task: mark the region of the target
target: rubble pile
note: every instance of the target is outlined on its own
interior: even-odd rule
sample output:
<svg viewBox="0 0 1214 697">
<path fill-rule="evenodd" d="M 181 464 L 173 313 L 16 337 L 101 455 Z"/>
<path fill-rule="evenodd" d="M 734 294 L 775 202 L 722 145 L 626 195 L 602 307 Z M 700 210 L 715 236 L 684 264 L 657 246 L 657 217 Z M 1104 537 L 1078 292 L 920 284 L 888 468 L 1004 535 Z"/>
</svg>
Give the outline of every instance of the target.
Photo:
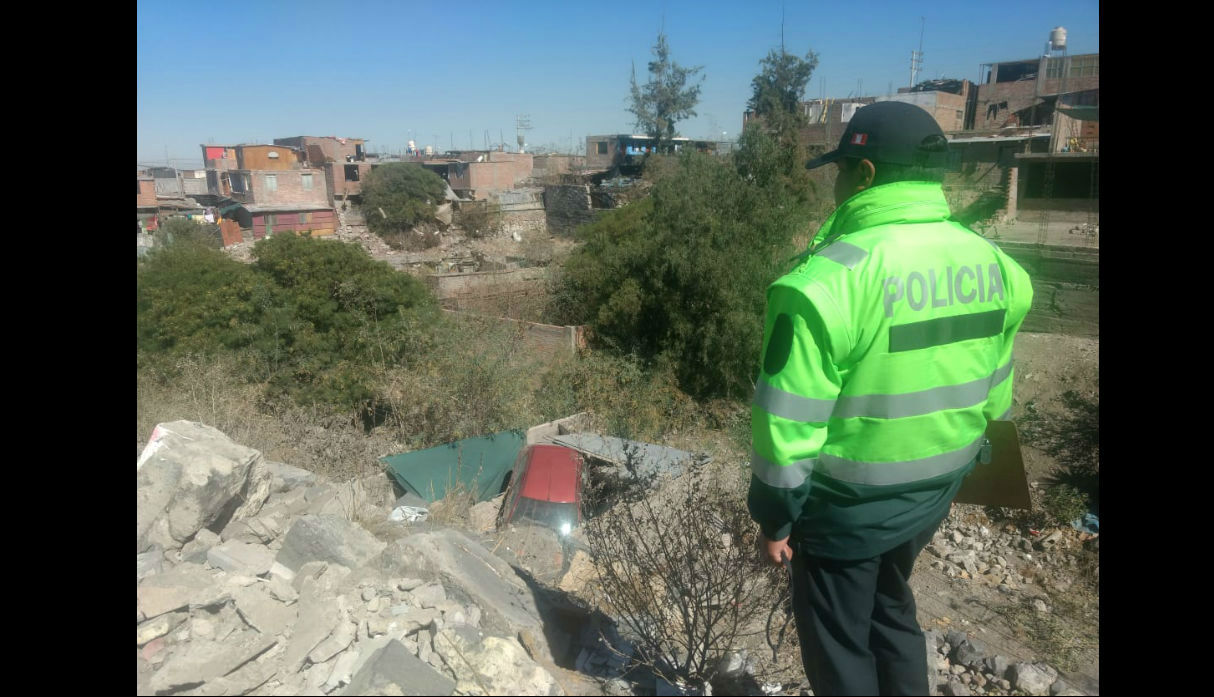
<svg viewBox="0 0 1214 697">
<path fill-rule="evenodd" d="M 541 619 L 529 589 L 510 567 L 462 532 L 417 526 L 389 541 L 376 536 L 358 521 L 385 521 L 390 510 L 357 482 L 337 486 L 296 468 L 265 461 L 259 452 L 233 443 L 216 429 L 181 421 L 159 425 L 138 466 L 137 680 L 139 694 L 343 694 L 563 694 Z"/>
<path fill-rule="evenodd" d="M 1022 592 L 1038 595 L 1033 589 L 1047 585 L 1057 591 L 1066 591 L 1074 582 L 1074 572 L 1080 564 L 1077 554 L 1081 546 L 1098 549 L 1099 537 L 1067 527 L 1050 530 L 1022 532 L 1009 523 L 995 530 L 973 514 L 954 513 L 946 519 L 925 551 L 932 557 L 931 566 L 949 577 L 985 584 L 1007 594 Z"/>
<path fill-rule="evenodd" d="M 1067 696 L 1085 694 L 1065 684 L 1055 669 L 1042 663 L 1012 662 L 1002 655 L 988 655 L 985 645 L 979 640 L 970 638 L 963 632 L 952 630 L 944 634 L 929 629 L 925 634 L 929 668 L 929 684 L 934 687 L 933 694 L 952 695 L 1007 695 L 1014 694 Z"/>
</svg>

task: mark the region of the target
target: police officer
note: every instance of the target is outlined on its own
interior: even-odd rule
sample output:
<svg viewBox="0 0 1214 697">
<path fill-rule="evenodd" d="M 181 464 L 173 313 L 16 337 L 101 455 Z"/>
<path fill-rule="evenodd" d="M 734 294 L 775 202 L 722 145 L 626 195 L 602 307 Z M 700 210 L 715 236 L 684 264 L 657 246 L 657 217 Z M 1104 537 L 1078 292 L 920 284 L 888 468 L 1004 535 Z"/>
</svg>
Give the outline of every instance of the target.
<svg viewBox="0 0 1214 697">
<path fill-rule="evenodd" d="M 760 371 L 752 411 L 752 473 L 747 506 L 762 532 L 762 554 L 775 565 L 790 561 L 795 615 L 806 674 L 816 695 L 928 694 L 925 644 L 908 581 L 915 558 L 944 519 L 963 478 L 975 467 L 988 420 L 1007 419 L 1012 404 L 1012 341 L 1031 304 L 1032 288 L 1024 270 L 992 243 L 952 220 L 941 186 L 948 142 L 932 117 L 920 107 L 898 102 L 879 102 L 856 111 L 836 149 L 806 164 L 809 169 L 832 163 L 838 168 L 834 194 L 837 207 L 793 269 L 770 286 Z"/>
</svg>

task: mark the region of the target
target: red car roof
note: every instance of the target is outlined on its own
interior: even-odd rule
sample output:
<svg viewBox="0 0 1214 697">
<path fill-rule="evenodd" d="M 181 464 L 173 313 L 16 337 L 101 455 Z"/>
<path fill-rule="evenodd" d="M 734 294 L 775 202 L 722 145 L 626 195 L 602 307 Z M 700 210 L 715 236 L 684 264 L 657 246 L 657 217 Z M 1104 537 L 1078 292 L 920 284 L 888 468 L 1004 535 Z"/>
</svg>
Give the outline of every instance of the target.
<svg viewBox="0 0 1214 697">
<path fill-rule="evenodd" d="M 525 465 L 520 495 L 527 498 L 558 503 L 573 503 L 577 501 L 578 482 L 581 459 L 576 451 L 562 446 L 540 444 L 532 446 L 528 455 L 528 461 Z"/>
</svg>

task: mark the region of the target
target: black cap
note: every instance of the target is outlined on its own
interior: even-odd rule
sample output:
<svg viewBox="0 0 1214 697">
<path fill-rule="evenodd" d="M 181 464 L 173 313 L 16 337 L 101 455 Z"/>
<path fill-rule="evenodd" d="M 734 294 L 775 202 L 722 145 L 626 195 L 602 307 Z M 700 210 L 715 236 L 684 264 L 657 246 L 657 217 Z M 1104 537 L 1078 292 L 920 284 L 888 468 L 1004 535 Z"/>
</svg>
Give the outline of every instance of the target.
<svg viewBox="0 0 1214 697">
<path fill-rule="evenodd" d="M 837 149 L 807 162 L 806 169 L 813 169 L 845 157 L 862 158 L 878 163 L 907 165 L 944 166 L 947 160 L 947 141 L 941 128 L 927 111 L 912 104 L 894 101 L 884 101 L 867 105 L 857 110 L 849 122 Z"/>
</svg>

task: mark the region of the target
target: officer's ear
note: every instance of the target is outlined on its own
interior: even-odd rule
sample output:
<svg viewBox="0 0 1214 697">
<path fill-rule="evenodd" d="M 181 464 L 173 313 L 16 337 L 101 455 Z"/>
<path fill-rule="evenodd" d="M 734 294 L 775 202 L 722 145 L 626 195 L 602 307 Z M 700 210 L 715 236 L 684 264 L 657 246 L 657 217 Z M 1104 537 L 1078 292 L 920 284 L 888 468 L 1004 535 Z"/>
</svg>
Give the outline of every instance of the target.
<svg viewBox="0 0 1214 697">
<path fill-rule="evenodd" d="M 862 190 L 871 187 L 875 178 L 875 166 L 869 159 L 861 159 L 857 165 L 856 172 L 857 176 L 856 180 L 857 184 L 857 190 Z"/>
</svg>

